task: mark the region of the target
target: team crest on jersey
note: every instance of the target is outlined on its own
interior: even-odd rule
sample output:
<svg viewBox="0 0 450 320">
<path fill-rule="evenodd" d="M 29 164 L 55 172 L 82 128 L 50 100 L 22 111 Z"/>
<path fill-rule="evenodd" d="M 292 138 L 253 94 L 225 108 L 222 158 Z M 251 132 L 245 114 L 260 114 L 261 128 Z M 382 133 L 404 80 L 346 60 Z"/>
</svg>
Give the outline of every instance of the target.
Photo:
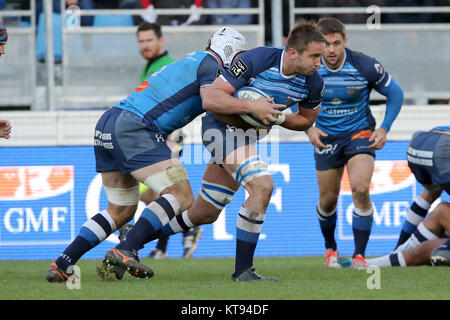
<svg viewBox="0 0 450 320">
<path fill-rule="evenodd" d="M 375 71 L 376 69 L 377 73 L 382 74 L 384 73 L 383 69 L 381 65 L 377 63 L 375 63 L 374 65 Z"/>
<path fill-rule="evenodd" d="M 240 78 L 248 69 L 248 68 L 245 64 L 240 58 L 230 69 L 231 74 L 237 78 Z"/>
<path fill-rule="evenodd" d="M 359 87 L 347 87 L 346 89 L 346 93 L 350 96 L 351 96 L 355 95 L 358 91 Z"/>
</svg>

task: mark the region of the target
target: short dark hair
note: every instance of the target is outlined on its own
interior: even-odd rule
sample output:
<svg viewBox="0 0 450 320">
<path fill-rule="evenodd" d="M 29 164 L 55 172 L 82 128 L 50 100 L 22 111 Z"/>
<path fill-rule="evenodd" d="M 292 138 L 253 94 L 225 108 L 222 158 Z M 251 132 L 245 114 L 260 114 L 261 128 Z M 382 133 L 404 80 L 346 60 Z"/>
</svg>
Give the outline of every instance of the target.
<svg viewBox="0 0 450 320">
<path fill-rule="evenodd" d="M 296 22 L 296 23 L 289 33 L 286 44 L 286 49 L 292 48 L 296 50 L 300 54 L 305 50 L 309 43 L 314 42 L 320 42 L 324 43 L 325 41 L 324 37 L 319 31 L 314 21 L 302 19 Z"/>
<path fill-rule="evenodd" d="M 318 27 L 320 31 L 323 35 L 327 35 L 335 33 L 339 33 L 341 34 L 343 39 L 347 38 L 346 37 L 346 30 L 345 26 L 339 19 L 331 17 L 320 18 L 317 24 Z"/>
<path fill-rule="evenodd" d="M 138 27 L 136 34 L 137 34 L 142 31 L 144 31 L 153 30 L 158 39 L 159 38 L 163 37 L 162 36 L 161 26 L 160 25 L 156 23 L 142 22 Z"/>
</svg>

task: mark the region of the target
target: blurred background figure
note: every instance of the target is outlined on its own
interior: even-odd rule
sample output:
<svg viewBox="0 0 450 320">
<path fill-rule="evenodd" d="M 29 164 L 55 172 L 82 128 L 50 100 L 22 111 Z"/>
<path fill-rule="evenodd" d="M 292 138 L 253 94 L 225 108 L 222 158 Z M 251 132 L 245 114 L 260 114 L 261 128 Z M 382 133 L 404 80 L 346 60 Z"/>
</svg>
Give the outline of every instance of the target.
<svg viewBox="0 0 450 320">
<path fill-rule="evenodd" d="M 212 15 L 210 23 L 218 25 L 235 25 L 252 24 L 253 20 L 252 15 L 232 15 L 228 14 L 226 15 Z M 209 8 L 251 8 L 251 0 L 207 0 L 207 4 Z"/>
<path fill-rule="evenodd" d="M 161 69 L 162 67 L 176 61 L 171 57 L 170 57 L 164 47 L 164 38 L 159 24 L 146 22 L 142 22 L 139 26 L 137 32 L 137 36 L 139 51 L 141 55 L 147 62 L 143 68 L 140 75 L 140 82 L 142 82 L 153 73 Z"/>
<path fill-rule="evenodd" d="M 198 10 L 203 7 L 203 0 L 141 0 L 141 4 L 142 8 L 146 9 L 147 13 L 141 16 L 146 21 L 152 23 L 157 22 L 162 25 L 180 25 L 203 24 L 207 21 L 202 17 Z M 191 14 L 187 17 L 184 15 L 177 16 L 179 15 L 170 16 L 164 15 L 159 16 L 155 13 L 154 9 L 161 9 L 164 8 L 174 8 L 183 9 L 190 8 Z"/>
<path fill-rule="evenodd" d="M 0 22 L 0 58 L 1 56 L 1 55 L 5 54 L 5 46 L 8 39 L 8 35 L 6 27 L 3 22 Z"/>
<path fill-rule="evenodd" d="M 8 35 L 6 27 L 1 21 L 0 23 L 0 57 L 2 56 L 1 55 L 5 54 L 5 46 L 8 39 Z M 9 139 L 11 130 L 11 126 L 9 121 L 7 120 L 0 120 L 0 138 L 2 138 Z"/>
</svg>

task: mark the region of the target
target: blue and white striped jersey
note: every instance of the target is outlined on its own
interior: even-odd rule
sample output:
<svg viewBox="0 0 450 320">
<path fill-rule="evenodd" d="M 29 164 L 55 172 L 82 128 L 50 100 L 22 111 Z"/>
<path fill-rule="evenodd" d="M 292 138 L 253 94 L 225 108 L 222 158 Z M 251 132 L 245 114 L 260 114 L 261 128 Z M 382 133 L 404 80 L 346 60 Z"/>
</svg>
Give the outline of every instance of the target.
<svg viewBox="0 0 450 320">
<path fill-rule="evenodd" d="M 298 103 L 303 107 L 315 109 L 320 106 L 324 83 L 317 71 L 310 76 L 299 75 L 289 76 L 284 76 L 281 69 L 283 58 L 284 48 L 259 47 L 243 53 L 235 63 L 227 70 L 223 73 L 221 77 L 232 85 L 236 90 L 245 85 L 249 85 L 262 91 L 274 98 L 274 102 L 278 104 L 285 104 L 288 108 Z"/>
<path fill-rule="evenodd" d="M 336 70 L 331 70 L 324 64 L 323 59 L 318 71 L 325 83 L 325 90 L 322 99 L 322 107 L 315 124 L 319 128 L 331 135 L 338 135 L 361 129 L 375 129 L 375 120 L 370 109 L 369 99 L 371 90 L 374 89 L 378 91 L 384 87 L 389 85 L 391 77 L 384 69 L 377 60 L 362 53 L 345 48 L 345 58 L 342 66 Z"/>
</svg>

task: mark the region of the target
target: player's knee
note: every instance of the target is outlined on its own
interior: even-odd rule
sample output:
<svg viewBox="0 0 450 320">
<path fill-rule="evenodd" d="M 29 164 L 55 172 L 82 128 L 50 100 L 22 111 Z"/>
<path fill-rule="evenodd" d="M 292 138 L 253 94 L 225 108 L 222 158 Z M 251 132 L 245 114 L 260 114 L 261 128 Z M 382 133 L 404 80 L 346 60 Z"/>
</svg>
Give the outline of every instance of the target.
<svg viewBox="0 0 450 320">
<path fill-rule="evenodd" d="M 443 202 L 439 203 L 430 215 L 429 219 L 435 219 L 439 221 L 448 220 L 450 219 L 450 203 L 446 202 Z"/>
<path fill-rule="evenodd" d="M 182 212 L 190 208 L 194 204 L 195 198 L 191 191 L 187 194 L 185 194 L 183 199 L 181 203 L 181 209 L 180 211 Z"/>
<path fill-rule="evenodd" d="M 138 206 L 138 205 L 119 206 L 111 203 L 109 203 L 109 205 L 107 209 L 108 212 L 111 216 L 114 221 L 115 225 L 119 228 L 128 222 L 132 220 L 137 210 Z"/>
<path fill-rule="evenodd" d="M 362 202 L 368 199 L 370 195 L 370 187 L 369 185 L 359 184 L 351 187 L 353 197 L 356 199 L 357 199 Z"/>
<path fill-rule="evenodd" d="M 169 188 L 164 190 L 161 194 L 161 195 L 166 194 L 170 194 L 174 196 L 177 200 L 179 204 L 180 207 L 179 212 L 182 212 L 190 208 L 194 203 L 195 199 L 191 189 L 189 187 L 187 190 L 184 188 Z"/>
<path fill-rule="evenodd" d="M 327 192 L 329 193 L 324 193 L 320 195 L 319 204 L 320 208 L 325 212 L 333 212 L 336 207 L 338 199 L 338 194 L 337 194 L 333 192 Z"/>
<path fill-rule="evenodd" d="M 265 176 L 261 176 L 254 179 L 246 185 L 246 190 L 248 191 L 249 195 L 254 197 L 256 196 L 264 198 L 270 198 L 272 194 L 274 187 L 273 178 L 269 175 L 263 175 Z"/>
<path fill-rule="evenodd" d="M 333 213 L 335 210 L 337 202 L 319 202 L 319 204 L 320 212 L 327 213 Z"/>
</svg>

